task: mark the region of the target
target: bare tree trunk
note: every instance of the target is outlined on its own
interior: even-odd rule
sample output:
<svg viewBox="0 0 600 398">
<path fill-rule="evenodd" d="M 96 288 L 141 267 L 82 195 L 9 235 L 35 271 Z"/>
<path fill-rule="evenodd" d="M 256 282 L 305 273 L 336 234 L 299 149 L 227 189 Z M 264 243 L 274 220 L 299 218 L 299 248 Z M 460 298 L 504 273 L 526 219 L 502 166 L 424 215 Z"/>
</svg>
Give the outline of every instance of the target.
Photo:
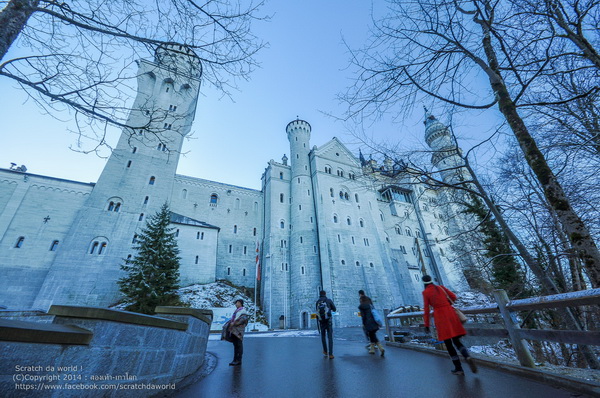
<svg viewBox="0 0 600 398">
<path fill-rule="evenodd" d="M 8 50 L 26 25 L 28 20 L 35 10 L 40 0 L 10 0 L 8 4 L 0 14 L 0 60 L 2 60 Z"/>
<path fill-rule="evenodd" d="M 497 98 L 499 109 L 506 119 L 518 142 L 524 154 L 525 159 L 540 183 L 547 201 L 551 208 L 555 212 L 573 247 L 577 250 L 583 261 L 593 287 L 600 287 L 600 253 L 586 226 L 573 209 L 562 187 L 555 176 L 519 114 L 501 75 L 497 57 L 491 41 L 491 35 L 489 21 L 477 20 L 483 31 L 482 45 L 486 55 L 489 70 L 488 74 L 491 86 Z"/>
</svg>

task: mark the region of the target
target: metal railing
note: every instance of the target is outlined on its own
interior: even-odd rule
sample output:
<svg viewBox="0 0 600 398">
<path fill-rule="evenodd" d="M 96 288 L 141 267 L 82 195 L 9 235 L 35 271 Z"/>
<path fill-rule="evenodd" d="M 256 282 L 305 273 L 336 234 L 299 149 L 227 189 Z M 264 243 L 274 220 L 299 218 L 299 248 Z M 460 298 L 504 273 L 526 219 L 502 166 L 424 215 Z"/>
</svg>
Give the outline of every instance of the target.
<svg viewBox="0 0 600 398">
<path fill-rule="evenodd" d="M 600 304 L 600 288 L 592 289 L 568 293 L 515 300 L 510 301 L 504 290 L 497 290 L 493 292 L 496 303 L 488 305 L 465 307 L 457 307 L 466 315 L 474 315 L 487 314 L 500 315 L 504 323 L 504 328 L 498 328 L 494 329 L 471 327 L 468 322 L 464 325 L 468 335 L 477 336 L 509 338 L 521 365 L 534 368 L 534 362 L 525 340 L 547 341 L 570 344 L 589 345 L 600 346 L 600 331 L 561 330 L 521 329 L 515 313 L 519 311 L 573 307 Z M 395 333 L 405 331 L 411 326 L 416 326 L 422 322 L 423 311 L 403 312 L 390 311 L 385 311 L 386 331 L 391 342 L 395 342 Z"/>
</svg>

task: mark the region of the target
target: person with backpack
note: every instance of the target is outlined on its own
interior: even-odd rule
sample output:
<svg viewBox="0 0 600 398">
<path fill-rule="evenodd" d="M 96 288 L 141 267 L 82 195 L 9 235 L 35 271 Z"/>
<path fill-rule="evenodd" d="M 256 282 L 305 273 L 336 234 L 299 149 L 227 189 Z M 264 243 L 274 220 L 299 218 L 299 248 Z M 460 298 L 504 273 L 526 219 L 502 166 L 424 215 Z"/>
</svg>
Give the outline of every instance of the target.
<svg viewBox="0 0 600 398">
<path fill-rule="evenodd" d="M 386 352 L 384 348 L 377 338 L 377 332 L 382 325 L 381 321 L 375 313 L 375 309 L 373 307 L 372 301 L 367 295 L 360 295 L 360 304 L 358 308 L 360 312 L 364 330 L 366 331 L 370 342 L 369 347 L 369 354 L 375 354 L 375 347 L 379 348 L 382 358 Z"/>
<path fill-rule="evenodd" d="M 334 358 L 333 351 L 333 332 L 332 311 L 336 312 L 336 307 L 331 299 L 327 298 L 325 290 L 320 290 L 320 296 L 316 303 L 316 310 L 318 321 L 318 325 L 321 336 L 323 351 L 323 355 L 332 359 Z M 329 348 L 328 350 L 326 339 L 326 333 L 328 340 Z"/>
<path fill-rule="evenodd" d="M 466 331 L 451 303 L 456 300 L 457 296 L 451 291 L 445 287 L 440 285 L 435 285 L 430 275 L 423 275 L 422 280 L 425 287 L 422 293 L 424 301 L 424 324 L 426 332 L 430 333 L 430 307 L 433 307 L 434 319 L 438 337 L 438 340 L 443 341 L 455 367 L 451 372 L 453 375 L 465 375 L 457 352 L 455 346 L 464 357 L 472 372 L 477 373 L 477 366 L 473 361 L 467 348 L 461 343 L 460 338 L 466 335 Z"/>
</svg>

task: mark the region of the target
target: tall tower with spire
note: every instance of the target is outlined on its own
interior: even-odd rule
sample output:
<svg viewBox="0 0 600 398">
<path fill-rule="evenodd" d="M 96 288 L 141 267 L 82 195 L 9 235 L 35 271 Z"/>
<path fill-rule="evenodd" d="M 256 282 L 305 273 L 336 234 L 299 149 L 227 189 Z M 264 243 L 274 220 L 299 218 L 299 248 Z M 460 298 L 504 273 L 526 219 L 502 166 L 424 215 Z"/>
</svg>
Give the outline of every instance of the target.
<svg viewBox="0 0 600 398">
<path fill-rule="evenodd" d="M 64 248 L 56 257 L 34 304 L 38 308 L 46 308 L 54 302 L 69 304 L 110 305 L 119 297 L 117 281 L 121 274 L 120 265 L 129 254 L 133 254 L 131 248 L 136 238 L 136 233 L 144 226 L 147 216 L 155 214 L 162 204 L 169 201 L 184 137 L 190 132 L 196 108 L 200 84 L 201 66 L 199 59 L 190 49 L 182 46 L 165 46 L 156 49 L 154 61 L 144 60 L 139 61 L 137 94 L 128 118 L 127 124 L 100 177 L 83 208 L 77 214 L 65 241 L 60 243 Z"/>
<path fill-rule="evenodd" d="M 439 170 L 443 181 L 449 184 L 455 184 L 464 181 L 467 175 L 464 167 L 464 161 L 461 156 L 462 153 L 448 127 L 443 124 L 425 108 L 425 141 L 432 150 L 432 154 L 431 159 L 433 166 Z"/>
<path fill-rule="evenodd" d="M 291 176 L 290 185 L 290 278 L 291 285 L 290 308 L 290 322 L 292 327 L 306 327 L 310 314 L 315 311 L 309 304 L 314 302 L 322 285 L 316 217 L 311 168 L 309 159 L 311 126 L 305 121 L 298 119 L 289 123 L 286 128 L 288 139 L 290 143 Z"/>
</svg>

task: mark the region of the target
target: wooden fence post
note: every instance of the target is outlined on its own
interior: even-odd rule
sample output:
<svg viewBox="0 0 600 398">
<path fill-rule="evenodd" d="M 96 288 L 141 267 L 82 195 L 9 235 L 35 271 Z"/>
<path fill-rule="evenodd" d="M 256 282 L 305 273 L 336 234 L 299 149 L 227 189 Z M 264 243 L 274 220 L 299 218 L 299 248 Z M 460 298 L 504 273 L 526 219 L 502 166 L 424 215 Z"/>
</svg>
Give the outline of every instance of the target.
<svg viewBox="0 0 600 398">
<path fill-rule="evenodd" d="M 509 302 L 507 294 L 504 290 L 494 290 L 493 294 L 504 322 L 505 327 L 508 332 L 510 340 L 512 344 L 518 359 L 521 365 L 526 367 L 535 368 L 534 360 L 528 348 L 528 343 L 523 339 L 519 337 L 519 331 L 520 327 L 513 313 L 506 308 L 507 303 Z"/>
<path fill-rule="evenodd" d="M 384 314 L 385 323 L 386 331 L 387 335 L 390 342 L 395 342 L 393 332 L 390 331 L 390 321 L 388 318 L 390 311 L 389 309 L 385 309 L 383 310 Z"/>
</svg>

